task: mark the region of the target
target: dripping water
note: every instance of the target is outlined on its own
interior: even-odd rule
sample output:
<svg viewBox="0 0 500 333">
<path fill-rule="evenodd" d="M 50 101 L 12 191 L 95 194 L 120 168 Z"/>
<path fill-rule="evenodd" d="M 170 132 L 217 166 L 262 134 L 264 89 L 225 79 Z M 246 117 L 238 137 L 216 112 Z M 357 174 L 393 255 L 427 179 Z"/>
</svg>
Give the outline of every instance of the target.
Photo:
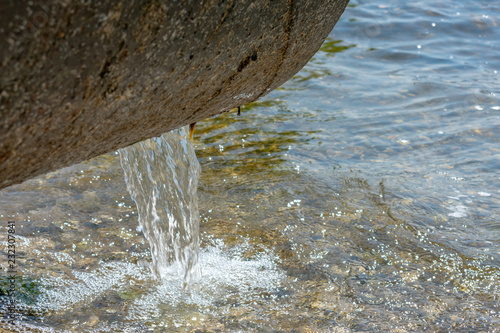
<svg viewBox="0 0 500 333">
<path fill-rule="evenodd" d="M 160 280 L 165 279 L 172 274 L 183 274 L 185 287 L 193 285 L 200 277 L 200 269 L 198 264 L 199 242 L 199 217 L 197 195 L 197 185 L 200 173 L 200 166 L 185 129 L 181 128 L 164 134 L 159 137 L 146 140 L 119 150 L 120 158 L 128 190 L 137 207 L 140 227 L 150 245 L 152 258 L 151 269 L 153 274 Z"/>
</svg>

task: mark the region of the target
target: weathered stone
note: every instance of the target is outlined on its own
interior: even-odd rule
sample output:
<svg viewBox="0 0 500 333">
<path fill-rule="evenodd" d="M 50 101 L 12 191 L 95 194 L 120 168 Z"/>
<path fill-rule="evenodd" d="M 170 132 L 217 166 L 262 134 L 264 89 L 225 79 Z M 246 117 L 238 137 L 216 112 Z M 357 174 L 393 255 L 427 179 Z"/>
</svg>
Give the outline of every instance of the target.
<svg viewBox="0 0 500 333">
<path fill-rule="evenodd" d="M 337 21 L 349 0 L 196 0 L 104 1 L 82 0 L 12 1 L 0 0 L 0 189 L 49 171 L 70 165 L 214 115 L 255 100 L 279 86 L 301 69 L 318 49 Z"/>
</svg>

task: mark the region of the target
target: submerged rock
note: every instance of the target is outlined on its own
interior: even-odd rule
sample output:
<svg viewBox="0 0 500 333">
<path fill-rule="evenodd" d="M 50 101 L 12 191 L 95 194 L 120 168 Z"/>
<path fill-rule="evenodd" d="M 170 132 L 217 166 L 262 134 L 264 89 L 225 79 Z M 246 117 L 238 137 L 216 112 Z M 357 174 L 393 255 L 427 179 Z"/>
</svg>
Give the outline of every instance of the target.
<svg viewBox="0 0 500 333">
<path fill-rule="evenodd" d="M 32 177 L 94 157 L 226 111 L 259 98 L 279 86 L 301 69 L 319 48 L 345 9 L 349 0 L 282 0 L 272 1 L 236 0 L 146 1 L 85 1 L 52 0 L 43 2 L 14 1 L 1 3 L 0 11 L 0 189 Z"/>
</svg>

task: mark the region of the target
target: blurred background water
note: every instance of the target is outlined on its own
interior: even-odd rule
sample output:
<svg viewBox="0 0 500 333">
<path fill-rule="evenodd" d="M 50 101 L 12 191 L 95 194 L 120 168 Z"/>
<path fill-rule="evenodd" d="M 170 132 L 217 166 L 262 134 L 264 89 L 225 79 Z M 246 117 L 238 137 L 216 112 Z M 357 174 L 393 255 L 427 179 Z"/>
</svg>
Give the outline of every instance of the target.
<svg viewBox="0 0 500 333">
<path fill-rule="evenodd" d="M 98 332 L 206 332 L 500 332 L 500 104 L 499 93 L 500 3 L 493 1 L 449 1 L 353 0 L 327 41 L 309 64 L 290 81 L 258 102 L 243 106 L 241 116 L 231 112 L 197 124 L 194 140 L 202 171 L 198 192 L 201 217 L 201 286 L 199 291 L 182 292 L 182 276 L 173 276 L 159 285 L 147 269 L 151 254 L 138 225 L 135 206 L 127 191 L 117 153 L 110 154 L 29 181 L 0 192 L 1 231 L 6 234 L 8 220 L 16 220 L 19 273 L 17 312 L 23 320 L 14 328 L 2 322 L 6 330 Z M 6 270 L 6 253 L 0 265 Z"/>
</svg>

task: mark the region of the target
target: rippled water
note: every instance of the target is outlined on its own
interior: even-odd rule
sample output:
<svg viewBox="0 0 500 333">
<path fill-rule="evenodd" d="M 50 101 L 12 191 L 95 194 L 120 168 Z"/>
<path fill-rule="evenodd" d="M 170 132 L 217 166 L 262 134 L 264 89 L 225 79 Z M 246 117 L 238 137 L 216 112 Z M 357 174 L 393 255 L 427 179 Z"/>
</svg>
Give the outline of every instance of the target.
<svg viewBox="0 0 500 333">
<path fill-rule="evenodd" d="M 1 218 L 16 220 L 22 258 L 17 269 L 23 273 L 17 312 L 23 314 L 22 327 L 44 328 L 48 331 L 125 331 L 185 332 L 190 330 L 232 332 L 500 332 L 500 144 L 500 91 L 498 51 L 500 36 L 500 4 L 494 1 L 359 1 L 354 0 L 316 57 L 288 83 L 256 103 L 245 105 L 240 116 L 230 113 L 197 124 L 194 140 L 202 171 L 198 192 L 201 217 L 201 290 L 189 292 L 182 291 L 182 275 L 158 284 L 144 263 L 151 260 L 149 246 L 137 228 L 137 212 L 125 186 L 118 156 L 112 153 L 0 192 Z"/>
</svg>

